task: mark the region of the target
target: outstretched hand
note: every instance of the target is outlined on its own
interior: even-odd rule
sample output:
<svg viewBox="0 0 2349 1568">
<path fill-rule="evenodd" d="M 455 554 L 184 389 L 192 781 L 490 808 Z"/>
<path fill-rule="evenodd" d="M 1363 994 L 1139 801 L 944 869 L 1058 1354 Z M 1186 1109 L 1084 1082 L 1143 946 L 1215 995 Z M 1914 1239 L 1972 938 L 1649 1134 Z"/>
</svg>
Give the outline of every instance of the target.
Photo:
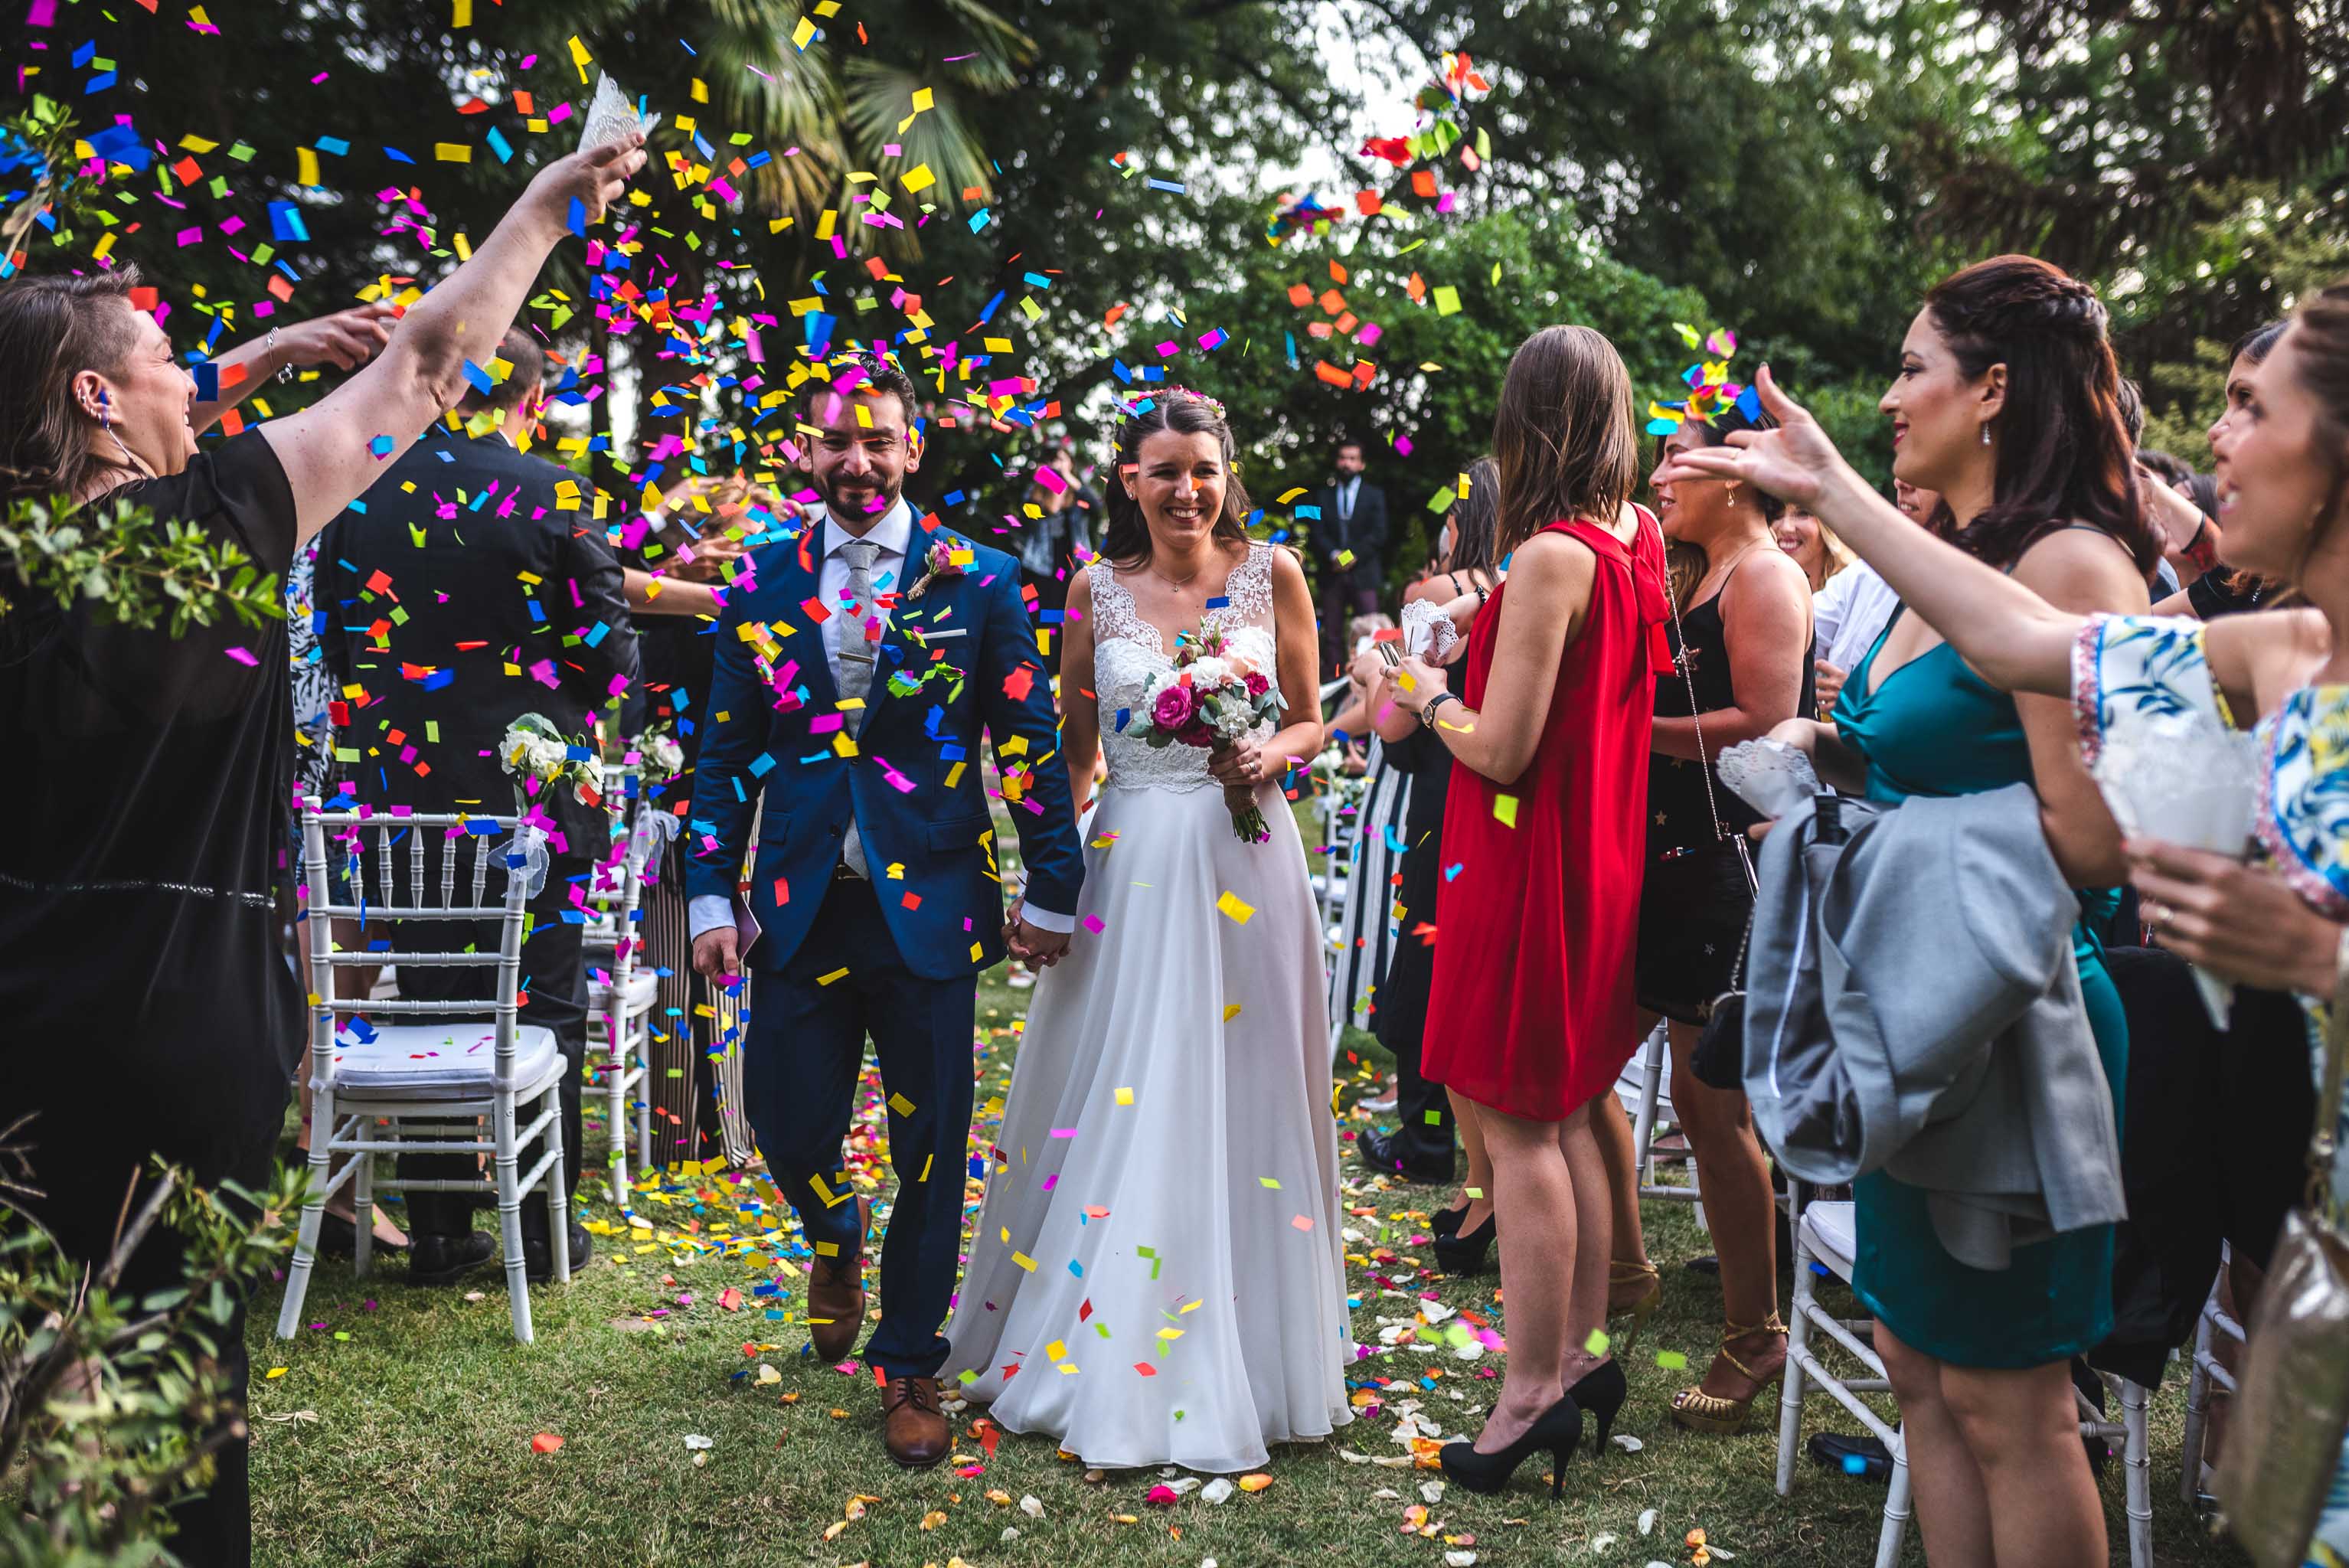
<svg viewBox="0 0 2349 1568">
<path fill-rule="evenodd" d="M 1654 482 L 1666 484 L 1685 480 L 1723 479 L 1752 483 L 1783 500 L 1808 509 L 1816 509 L 1831 480 L 1848 468 L 1830 438 L 1807 410 L 1780 391 L 1766 364 L 1756 374 L 1754 387 L 1764 411 L 1778 422 L 1776 429 L 1731 432 L 1727 446 L 1688 449 L 1676 454 L 1654 475 Z"/>
<path fill-rule="evenodd" d="M 390 330 L 399 313 L 398 307 L 380 301 L 280 327 L 276 351 L 283 365 L 305 368 L 324 364 L 347 370 L 364 364 L 388 341 Z"/>
<path fill-rule="evenodd" d="M 643 130 L 633 129 L 609 142 L 565 156 L 546 166 L 532 181 L 522 201 L 563 232 L 571 228 L 571 203 L 579 201 L 586 224 L 600 221 L 609 204 L 621 197 L 628 181 L 646 162 Z"/>
</svg>

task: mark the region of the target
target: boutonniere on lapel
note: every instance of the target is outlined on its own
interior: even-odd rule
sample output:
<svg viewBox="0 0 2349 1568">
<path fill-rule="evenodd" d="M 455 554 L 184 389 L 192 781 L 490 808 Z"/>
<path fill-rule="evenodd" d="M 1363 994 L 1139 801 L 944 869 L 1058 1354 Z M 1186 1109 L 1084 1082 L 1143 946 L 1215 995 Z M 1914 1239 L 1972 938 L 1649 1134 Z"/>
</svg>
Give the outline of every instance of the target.
<svg viewBox="0 0 2349 1568">
<path fill-rule="evenodd" d="M 934 581 L 960 577 L 974 558 L 971 548 L 966 542 L 948 538 L 940 538 L 932 543 L 925 556 L 923 574 L 905 594 L 905 603 L 920 599 Z"/>
</svg>

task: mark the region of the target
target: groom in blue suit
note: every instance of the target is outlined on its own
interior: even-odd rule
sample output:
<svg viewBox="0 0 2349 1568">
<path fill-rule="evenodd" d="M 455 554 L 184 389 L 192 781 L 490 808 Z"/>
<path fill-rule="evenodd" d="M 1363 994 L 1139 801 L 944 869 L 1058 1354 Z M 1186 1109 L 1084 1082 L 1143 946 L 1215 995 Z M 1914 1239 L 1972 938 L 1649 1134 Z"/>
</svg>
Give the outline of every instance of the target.
<svg viewBox="0 0 2349 1568">
<path fill-rule="evenodd" d="M 941 1334 L 956 1282 L 973 1079 L 975 977 L 1005 955 L 1049 965 L 1068 948 L 1083 868 L 1049 680 L 1022 602 L 1018 560 L 923 521 L 900 493 L 920 457 L 914 383 L 889 360 L 855 354 L 802 388 L 799 442 L 824 511 L 753 556 L 722 613 L 688 835 L 695 968 L 714 979 L 752 970 L 742 1105 L 776 1183 L 796 1207 L 814 1254 L 806 1297 L 812 1345 L 827 1361 L 849 1355 L 865 1314 L 862 1264 L 870 1213 L 842 1170 L 865 1037 L 873 1039 L 887 1094 L 889 1150 L 899 1186 L 881 1258 L 881 1318 L 864 1355 L 883 1377 L 885 1447 L 901 1465 L 934 1466 L 949 1449 L 936 1377 L 948 1351 Z M 1028 876 L 1009 930 L 979 750 L 983 731 L 991 735 Z M 742 952 L 732 907 L 756 810 L 759 832 L 747 905 L 759 934 Z"/>
</svg>

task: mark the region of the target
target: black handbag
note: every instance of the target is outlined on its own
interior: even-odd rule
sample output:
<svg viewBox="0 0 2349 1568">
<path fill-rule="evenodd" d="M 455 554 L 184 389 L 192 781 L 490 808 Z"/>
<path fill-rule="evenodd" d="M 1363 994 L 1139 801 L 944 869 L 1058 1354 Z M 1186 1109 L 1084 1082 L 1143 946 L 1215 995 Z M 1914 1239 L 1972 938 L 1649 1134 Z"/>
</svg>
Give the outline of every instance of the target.
<svg viewBox="0 0 2349 1568">
<path fill-rule="evenodd" d="M 1635 995 L 1640 1006 L 1678 1022 L 1710 1026 L 1724 997 L 1736 996 L 1759 884 L 1745 834 L 1723 829 L 1713 789 L 1713 766 L 1706 748 L 1678 604 L 1667 594 L 1682 651 L 1677 660 L 1688 688 L 1713 841 L 1649 864 L 1643 881 L 1635 958 Z M 1733 1058 L 1726 1083 L 1699 1075 L 1702 1080 L 1719 1088 L 1737 1088 L 1740 1080 Z"/>
</svg>

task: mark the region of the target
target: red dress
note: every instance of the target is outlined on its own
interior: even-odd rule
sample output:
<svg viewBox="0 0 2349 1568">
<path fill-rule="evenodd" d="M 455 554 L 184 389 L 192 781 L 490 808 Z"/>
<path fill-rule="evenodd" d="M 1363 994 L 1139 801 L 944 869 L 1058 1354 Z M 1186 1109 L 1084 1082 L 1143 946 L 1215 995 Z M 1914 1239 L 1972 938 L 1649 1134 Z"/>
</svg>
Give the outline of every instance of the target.
<svg viewBox="0 0 2349 1568">
<path fill-rule="evenodd" d="M 1633 957 L 1644 862 L 1644 820 L 1655 674 L 1671 666 L 1662 631 L 1667 611 L 1661 531 L 1643 508 L 1633 546 L 1588 521 L 1552 522 L 1541 531 L 1564 531 L 1599 556 L 1582 635 L 1567 646 L 1536 754 L 1521 778 L 1498 785 L 1463 764 L 1453 769 L 1444 820 L 1444 867 L 1423 1072 L 1476 1102 L 1527 1119 L 1557 1120 L 1611 1087 L 1636 1047 Z M 1472 626 L 1463 700 L 1474 710 L 1485 700 L 1507 581 Z"/>
</svg>

